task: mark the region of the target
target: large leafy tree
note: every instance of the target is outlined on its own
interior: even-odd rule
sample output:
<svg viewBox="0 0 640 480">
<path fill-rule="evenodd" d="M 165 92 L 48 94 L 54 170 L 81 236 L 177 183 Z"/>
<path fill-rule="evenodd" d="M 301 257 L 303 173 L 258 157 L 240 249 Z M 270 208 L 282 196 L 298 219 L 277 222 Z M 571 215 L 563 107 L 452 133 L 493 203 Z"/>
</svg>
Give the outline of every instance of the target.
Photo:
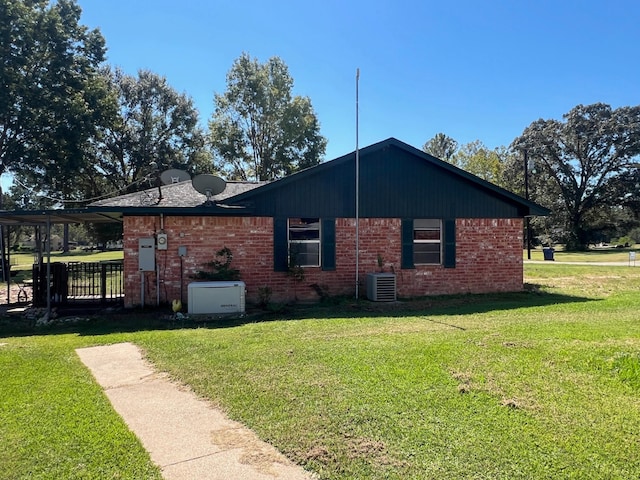
<svg viewBox="0 0 640 480">
<path fill-rule="evenodd" d="M 215 109 L 209 124 L 211 145 L 222 170 L 231 178 L 243 180 L 274 180 L 297 170 L 318 164 L 325 152 L 326 140 L 320 133 L 320 125 L 309 98 L 292 95 L 293 80 L 285 63 L 276 56 L 262 64 L 244 52 L 234 63 L 227 75 L 227 90 L 222 94 L 214 94 Z"/>
<path fill-rule="evenodd" d="M 468 172 L 493 183 L 501 185 L 503 182 L 503 162 L 505 154 L 505 148 L 491 150 L 484 145 L 480 140 L 476 140 L 467 144 L 459 145 L 457 141 L 443 133 L 438 133 L 424 144 L 423 151 L 454 165 Z"/>
<path fill-rule="evenodd" d="M 487 148 L 481 141 L 477 140 L 466 144 L 463 144 L 453 156 L 451 162 L 466 171 L 495 184 L 502 184 L 503 174 L 503 163 L 502 158 L 498 150 L 492 150 Z"/>
<path fill-rule="evenodd" d="M 564 121 L 540 119 L 534 122 L 513 142 L 512 147 L 521 152 L 526 151 L 535 164 L 536 174 L 548 179 L 552 184 L 562 208 L 560 218 L 564 219 L 565 242 L 568 249 L 581 250 L 587 247 L 594 231 L 602 227 L 603 209 L 615 207 L 623 204 L 628 195 L 621 186 L 625 181 L 632 182 L 638 167 L 637 157 L 640 152 L 640 106 L 612 109 L 609 105 L 598 103 L 585 106 L 579 105 L 563 116 Z"/>
<path fill-rule="evenodd" d="M 458 149 L 458 142 L 452 138 L 443 133 L 437 133 L 436 135 L 425 143 L 423 147 L 423 151 L 440 159 L 449 162 L 451 162 Z"/>
<path fill-rule="evenodd" d="M 94 196 L 100 193 L 136 191 L 155 183 L 159 173 L 170 168 L 182 169 L 192 174 L 210 172 L 212 168 L 210 155 L 205 148 L 205 134 L 198 124 L 199 115 L 190 97 L 173 89 L 162 76 L 146 70 L 139 71 L 137 77 L 124 74 L 120 69 L 104 71 L 117 105 L 118 113 L 114 121 L 100 130 L 94 145 L 95 160 L 83 177 L 86 192 Z"/>
<path fill-rule="evenodd" d="M 0 173 L 13 172 L 35 181 L 38 190 L 66 195 L 72 187 L 71 176 L 85 165 L 88 140 L 93 137 L 97 125 L 103 124 L 109 111 L 106 84 L 97 73 L 105 54 L 105 41 L 98 30 L 90 31 L 79 23 L 81 8 L 72 0 L 0 0 L 0 109 Z"/>
</svg>

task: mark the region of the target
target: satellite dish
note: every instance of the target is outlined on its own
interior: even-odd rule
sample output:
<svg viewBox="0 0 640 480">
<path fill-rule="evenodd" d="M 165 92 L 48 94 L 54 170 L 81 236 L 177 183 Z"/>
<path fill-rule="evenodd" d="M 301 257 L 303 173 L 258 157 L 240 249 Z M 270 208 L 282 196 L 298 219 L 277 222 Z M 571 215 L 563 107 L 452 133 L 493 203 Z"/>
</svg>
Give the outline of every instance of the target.
<svg viewBox="0 0 640 480">
<path fill-rule="evenodd" d="M 222 178 L 209 174 L 200 174 L 192 179 L 192 184 L 195 190 L 202 194 L 206 195 L 208 202 L 214 196 L 222 192 L 226 187 L 226 182 Z"/>
<path fill-rule="evenodd" d="M 191 176 L 186 172 L 182 170 L 174 169 L 170 169 L 161 173 L 160 178 L 163 184 L 164 185 L 168 185 L 183 182 L 191 179 Z"/>
</svg>

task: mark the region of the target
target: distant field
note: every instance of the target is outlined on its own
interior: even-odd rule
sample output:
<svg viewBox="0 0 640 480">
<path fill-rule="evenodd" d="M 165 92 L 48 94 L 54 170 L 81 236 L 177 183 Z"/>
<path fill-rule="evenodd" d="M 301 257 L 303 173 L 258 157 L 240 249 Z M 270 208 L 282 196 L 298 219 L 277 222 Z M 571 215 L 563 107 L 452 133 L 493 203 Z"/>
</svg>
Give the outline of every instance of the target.
<svg viewBox="0 0 640 480">
<path fill-rule="evenodd" d="M 558 248 L 554 248 L 554 257 L 556 261 L 575 262 L 625 262 L 629 261 L 629 252 L 636 252 L 636 259 L 640 265 L 640 247 L 634 247 L 632 248 L 617 249 L 615 248 L 602 248 L 596 249 L 586 252 L 566 252 Z M 531 260 L 536 261 L 544 261 L 543 249 L 539 247 L 531 250 Z M 523 258 L 527 260 L 527 252 L 525 248 L 523 251 Z"/>
</svg>

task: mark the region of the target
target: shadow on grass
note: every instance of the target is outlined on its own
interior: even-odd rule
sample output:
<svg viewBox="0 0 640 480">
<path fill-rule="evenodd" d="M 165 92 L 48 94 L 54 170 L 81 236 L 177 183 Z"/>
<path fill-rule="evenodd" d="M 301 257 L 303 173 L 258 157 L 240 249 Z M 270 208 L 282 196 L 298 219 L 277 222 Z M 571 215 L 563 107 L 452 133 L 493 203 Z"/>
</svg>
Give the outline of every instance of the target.
<svg viewBox="0 0 640 480">
<path fill-rule="evenodd" d="M 424 316 L 438 322 L 434 317 L 449 315 L 470 315 L 496 311 L 549 306 L 560 304 L 598 301 L 589 298 L 542 292 L 538 285 L 526 284 L 524 292 L 437 296 L 391 302 L 374 302 L 343 297 L 335 298 L 313 305 L 270 305 L 267 309 L 249 308 L 244 316 L 233 316 L 184 315 L 180 318 L 170 313 L 168 306 L 156 309 L 134 310 L 89 315 L 73 314 L 62 316 L 46 326 L 36 326 L 36 321 L 25 317 L 10 315 L 0 316 L 0 337 L 67 334 L 72 333 L 87 336 L 143 331 L 203 328 L 215 329 L 235 327 L 250 323 L 312 319 L 392 317 Z M 452 328 L 461 328 L 451 324 Z"/>
</svg>

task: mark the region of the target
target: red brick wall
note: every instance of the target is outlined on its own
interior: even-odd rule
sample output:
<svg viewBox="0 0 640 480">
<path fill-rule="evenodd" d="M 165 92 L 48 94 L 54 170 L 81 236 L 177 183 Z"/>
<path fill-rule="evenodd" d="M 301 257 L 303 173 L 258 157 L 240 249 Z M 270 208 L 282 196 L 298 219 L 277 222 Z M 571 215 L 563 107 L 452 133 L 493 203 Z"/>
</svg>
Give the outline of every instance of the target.
<svg viewBox="0 0 640 480">
<path fill-rule="evenodd" d="M 523 219 L 456 219 L 456 268 L 445 268 L 441 266 L 417 266 L 415 270 L 396 270 L 399 296 L 409 296 L 467 293 L 481 293 L 515 291 L 523 290 L 522 232 Z"/>
<path fill-rule="evenodd" d="M 321 285 L 331 295 L 355 294 L 355 219 L 336 219 L 336 271 L 323 271 L 319 268 L 305 268 L 305 280 L 298 283 L 284 273 L 273 271 L 273 220 L 268 218 L 204 217 L 164 217 L 164 231 L 168 236 L 168 249 L 155 251 L 157 272 L 144 272 L 145 284 L 144 295 L 146 304 L 154 306 L 158 298 L 157 280 L 159 279 L 159 298 L 161 303 L 166 303 L 182 295 L 183 303 L 187 303 L 187 287 L 196 271 L 213 259 L 216 251 L 227 246 L 233 254 L 232 268 L 240 270 L 241 278 L 246 284 L 248 302 L 258 302 L 260 286 L 272 288 L 272 301 L 301 300 L 317 300 L 319 296 L 311 284 Z M 360 219 L 360 243 L 359 268 L 361 282 L 365 281 L 366 273 L 378 271 L 378 254 L 383 258 L 385 271 L 394 271 L 397 276 L 398 297 L 461 293 L 479 293 L 495 291 L 517 291 L 523 288 L 522 257 L 522 219 L 458 219 L 456 223 L 456 268 L 446 269 L 441 266 L 418 266 L 414 269 L 403 271 L 400 266 L 401 223 L 399 219 Z M 124 217 L 125 276 L 125 305 L 131 307 L 141 305 L 141 274 L 138 270 L 138 237 L 153 237 L 161 228 L 160 217 Z M 182 260 L 178 255 L 178 246 L 186 246 L 187 254 Z M 361 283 L 360 294 L 365 295 L 365 285 Z"/>
</svg>

